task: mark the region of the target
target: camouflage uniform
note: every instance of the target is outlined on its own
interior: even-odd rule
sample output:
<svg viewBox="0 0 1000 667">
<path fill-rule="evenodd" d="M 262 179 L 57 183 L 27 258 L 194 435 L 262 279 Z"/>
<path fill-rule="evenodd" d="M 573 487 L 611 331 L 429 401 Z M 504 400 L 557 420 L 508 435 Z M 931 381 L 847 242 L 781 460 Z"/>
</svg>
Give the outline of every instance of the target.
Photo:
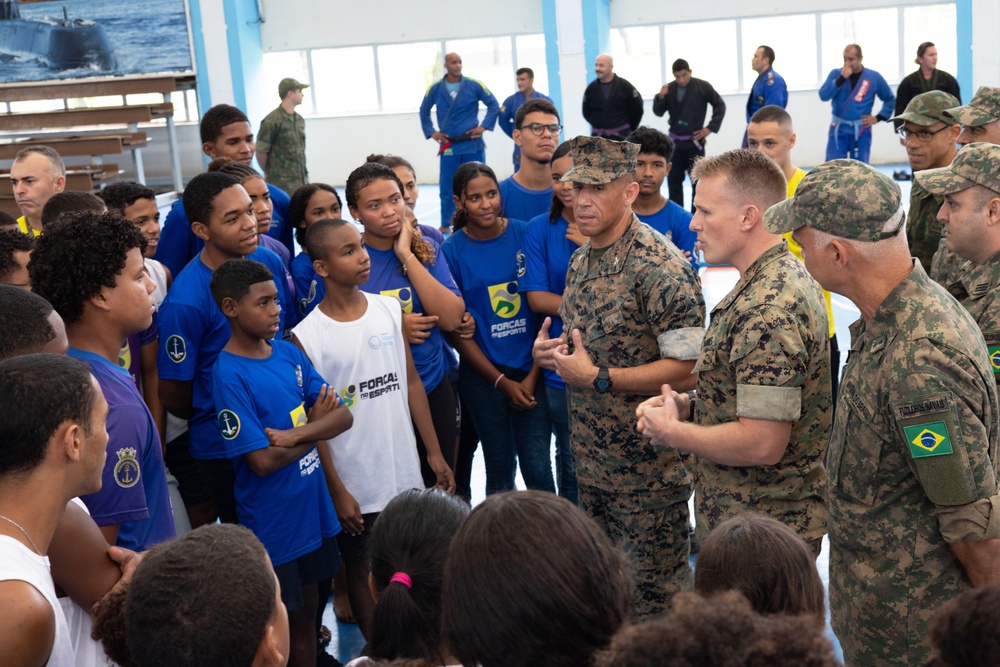
<svg viewBox="0 0 1000 667">
<path fill-rule="evenodd" d="M 943 201 L 943 197 L 931 194 L 915 183 L 912 187 L 906 232 L 912 256 L 919 259 L 925 271 L 930 271 L 932 260 L 941 240 L 941 224 L 937 219 L 937 214 Z M 942 122 L 951 127 L 957 123 L 956 119 L 945 115 L 945 111 L 959 105 L 960 101 L 949 93 L 939 90 L 935 90 L 915 96 L 907 105 L 903 112 L 889 119 L 901 123 L 905 121 L 927 128 Z"/>
<path fill-rule="evenodd" d="M 779 463 L 772 466 L 726 466 L 696 456 L 696 522 L 699 538 L 704 538 L 707 532 L 726 519 L 748 511 L 760 511 L 789 525 L 818 552 L 826 527 L 827 512 L 823 500 L 826 478 L 823 462 L 832 420 L 830 360 L 826 313 L 821 288 L 782 242 L 759 257 L 747 270 L 732 291 L 713 309 L 700 358 L 695 370 L 699 373 L 694 421 L 704 426 L 738 421 L 741 417 L 793 423 L 788 445 Z"/>
<path fill-rule="evenodd" d="M 947 288 L 970 313 L 978 325 L 987 345 L 990 363 L 998 383 L 1000 383 L 1000 302 L 997 297 L 1000 286 L 1000 253 L 996 253 L 978 265 L 964 259 L 949 250 L 951 254 L 960 259 L 963 271 Z M 917 183 L 932 191 L 938 196 L 959 192 L 978 185 L 987 188 L 1000 197 L 1000 146 L 983 143 L 973 143 L 962 149 L 951 164 L 944 168 L 924 171 L 917 175 Z"/>
<path fill-rule="evenodd" d="M 983 342 L 971 317 L 915 263 L 912 272 L 891 291 L 868 321 L 859 320 L 851 327 L 852 347 L 843 376 L 833 432 L 827 458 L 831 553 L 829 590 L 833 627 L 842 645 L 846 664 L 873 666 L 923 665 L 928 658 L 927 623 L 940 606 L 971 586 L 949 542 L 1000 538 L 1000 503 L 995 464 L 999 437 L 996 389 Z M 865 165 L 839 159 L 816 168 L 798 188 L 812 197 L 799 206 L 779 204 L 768 211 L 765 221 L 771 231 L 789 231 L 805 224 L 842 238 L 875 241 L 894 235 L 902 224 L 899 189 L 890 179 Z M 895 231 L 880 231 L 895 219 Z"/>
<path fill-rule="evenodd" d="M 257 136 L 256 151 L 268 154 L 265 176 L 266 181 L 291 194 L 300 187 L 309 182 L 305 150 L 305 122 L 303 117 L 295 111 L 289 115 L 280 105 L 262 120 Z M 309 87 L 292 79 L 284 79 L 279 86 L 279 95 L 283 100 L 288 90 Z"/>
<path fill-rule="evenodd" d="M 676 450 L 655 448 L 633 428 L 636 407 L 649 396 L 615 391 L 601 394 L 594 388 L 567 387 L 570 412 L 571 444 L 580 486 L 580 503 L 629 557 L 636 583 L 636 614 L 643 619 L 667 612 L 674 593 L 691 587 L 687 501 L 691 493 L 691 478 Z M 593 363 L 601 367 L 630 368 L 666 358 L 696 360 L 704 336 L 704 303 L 697 274 L 675 246 L 634 216 L 621 237 L 606 249 L 598 261 L 588 268 L 592 245 L 588 241 L 572 255 L 560 312 L 567 333 L 579 329 Z M 564 179 L 584 182 L 594 170 L 605 184 L 633 169 L 639 146 L 582 136 L 575 140 L 602 153 L 573 149 L 574 171 L 568 171 Z"/>
</svg>

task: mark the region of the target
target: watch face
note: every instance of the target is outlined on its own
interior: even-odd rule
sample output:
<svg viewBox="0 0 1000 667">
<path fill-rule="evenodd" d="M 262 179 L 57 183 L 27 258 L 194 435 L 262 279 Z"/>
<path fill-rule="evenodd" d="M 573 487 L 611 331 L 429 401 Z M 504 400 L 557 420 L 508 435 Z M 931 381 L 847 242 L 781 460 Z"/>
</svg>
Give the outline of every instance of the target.
<svg viewBox="0 0 1000 667">
<path fill-rule="evenodd" d="M 611 385 L 610 379 L 598 378 L 595 382 L 595 387 L 599 393 L 603 393 L 607 392 Z"/>
</svg>

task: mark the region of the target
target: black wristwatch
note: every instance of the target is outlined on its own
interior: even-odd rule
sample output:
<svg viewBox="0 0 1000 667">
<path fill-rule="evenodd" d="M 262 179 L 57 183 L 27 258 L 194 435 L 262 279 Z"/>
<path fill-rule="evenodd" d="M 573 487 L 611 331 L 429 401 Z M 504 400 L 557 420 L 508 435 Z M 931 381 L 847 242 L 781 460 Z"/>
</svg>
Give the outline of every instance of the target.
<svg viewBox="0 0 1000 667">
<path fill-rule="evenodd" d="M 600 368 L 597 376 L 593 382 L 593 385 L 597 392 L 601 394 L 607 393 L 612 388 L 613 384 L 610 378 L 609 371 L 607 368 Z"/>
</svg>

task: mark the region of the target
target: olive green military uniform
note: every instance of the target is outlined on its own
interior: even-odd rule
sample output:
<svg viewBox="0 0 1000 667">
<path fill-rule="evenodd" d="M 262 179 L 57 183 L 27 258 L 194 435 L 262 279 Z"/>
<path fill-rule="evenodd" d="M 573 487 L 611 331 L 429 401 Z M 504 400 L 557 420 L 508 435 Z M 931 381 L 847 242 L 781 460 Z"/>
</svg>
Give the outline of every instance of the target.
<svg viewBox="0 0 1000 667">
<path fill-rule="evenodd" d="M 941 238 L 941 223 L 937 219 L 937 214 L 943 201 L 941 195 L 933 195 L 914 183 L 911 191 L 910 204 L 907 216 L 906 232 L 912 256 L 919 259 L 925 271 L 930 272 L 934 255 L 938 249 Z M 947 115 L 946 111 L 959 105 L 960 101 L 949 93 L 939 90 L 934 90 L 913 97 L 903 112 L 888 120 L 901 122 L 905 121 L 923 127 L 931 127 L 941 122 L 950 127 L 958 122 L 952 117 Z"/>
<path fill-rule="evenodd" d="M 984 343 L 971 316 L 915 262 L 912 271 L 893 288 L 868 320 L 858 320 L 851 328 L 852 348 L 844 371 L 827 459 L 831 554 L 829 593 L 833 628 L 843 647 L 846 665 L 874 667 L 922 666 L 928 660 L 928 621 L 941 606 L 971 586 L 949 543 L 1000 538 L 1000 497 L 995 464 L 1000 439 L 996 388 Z M 794 198 L 769 209 L 764 220 L 770 231 L 780 233 L 806 225 L 843 239 L 876 242 L 899 235 L 903 219 L 898 185 L 872 168 L 850 160 L 836 160 L 817 167 L 801 183 Z"/>
<path fill-rule="evenodd" d="M 701 425 L 723 424 L 745 418 L 793 423 L 788 447 L 776 466 L 725 466 L 696 456 L 696 522 L 699 538 L 727 518 L 749 511 L 762 512 L 791 526 L 818 554 L 827 519 L 823 496 L 827 479 L 823 463 L 832 423 L 831 378 L 827 316 L 821 288 L 783 242 L 762 254 L 745 272 L 731 292 L 713 310 L 696 370 L 699 374 L 694 420 Z"/>
<path fill-rule="evenodd" d="M 305 122 L 303 117 L 296 112 L 288 115 L 280 105 L 265 117 L 261 123 L 257 138 L 257 151 L 268 155 L 265 176 L 267 181 L 290 194 L 309 181 L 306 165 L 305 144 Z"/>
<path fill-rule="evenodd" d="M 978 266 L 967 264 L 967 272 L 956 284 L 962 288 L 959 292 L 954 284 L 950 290 L 975 320 L 979 327 L 987 346 L 990 364 L 998 383 L 1000 383 L 1000 301 L 997 297 L 1000 290 L 1000 252 Z"/>
<path fill-rule="evenodd" d="M 960 280 L 966 269 L 967 260 L 962 258 L 949 248 L 943 238 L 933 256 L 929 273 L 929 277 L 936 282 L 948 288 Z"/>
<path fill-rule="evenodd" d="M 691 493 L 692 480 L 677 450 L 654 448 L 634 427 L 635 408 L 650 396 L 613 390 L 601 395 L 595 388 L 568 387 L 571 445 L 577 472 L 581 507 L 596 520 L 629 559 L 636 586 L 635 610 L 641 620 L 668 612 L 672 594 L 691 587 L 688 499 Z M 567 337 L 576 327 L 591 358 L 598 367 L 619 368 L 635 367 L 666 358 L 695 361 L 703 342 L 705 309 L 700 282 L 689 261 L 667 239 L 633 217 L 621 237 L 605 249 L 598 260 L 591 265 L 591 242 L 585 243 L 571 258 L 560 312 Z M 595 137 L 578 137 L 573 151 L 574 167 L 563 180 L 607 183 L 634 169 L 638 146 Z"/>
</svg>

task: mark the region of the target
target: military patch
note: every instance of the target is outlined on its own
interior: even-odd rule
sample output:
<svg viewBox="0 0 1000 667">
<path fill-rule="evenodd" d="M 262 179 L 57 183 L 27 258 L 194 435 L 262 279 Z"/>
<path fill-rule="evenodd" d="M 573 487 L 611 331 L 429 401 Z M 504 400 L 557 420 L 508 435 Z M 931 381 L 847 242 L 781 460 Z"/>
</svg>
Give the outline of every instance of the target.
<svg viewBox="0 0 1000 667">
<path fill-rule="evenodd" d="M 168 356 L 173 363 L 181 363 L 186 357 L 186 344 L 184 340 L 181 336 L 175 334 L 168 337 L 165 343 L 165 349 Z"/>
<path fill-rule="evenodd" d="M 394 298 L 399 301 L 403 313 L 408 314 L 413 312 L 413 299 L 412 290 L 409 286 L 394 290 L 382 290 L 379 294 Z"/>
<path fill-rule="evenodd" d="M 295 428 L 306 425 L 308 421 L 307 414 L 303 404 L 301 404 L 289 413 L 292 421 L 293 428 Z"/>
<path fill-rule="evenodd" d="M 995 373 L 1000 373 L 1000 345 L 995 346 L 990 346 L 988 349 L 991 365 Z"/>
<path fill-rule="evenodd" d="M 521 298 L 518 292 L 518 286 L 515 281 L 488 286 L 488 291 L 491 305 L 495 314 L 502 318 L 508 319 L 517 315 L 520 309 L 521 302 Z"/>
<path fill-rule="evenodd" d="M 236 438 L 240 431 L 240 421 L 238 416 L 231 410 L 225 409 L 219 412 L 217 419 L 222 437 L 227 440 L 232 440 Z"/>
<path fill-rule="evenodd" d="M 953 448 L 946 422 L 942 421 L 936 421 L 908 426 L 904 426 L 904 434 L 908 443 L 911 455 L 914 459 L 919 458 L 952 454 Z"/>
<path fill-rule="evenodd" d="M 136 458 L 136 449 L 128 447 L 116 451 L 119 460 L 114 469 L 114 477 L 117 484 L 123 488 L 131 488 L 139 481 L 140 475 L 140 468 Z"/>
</svg>

